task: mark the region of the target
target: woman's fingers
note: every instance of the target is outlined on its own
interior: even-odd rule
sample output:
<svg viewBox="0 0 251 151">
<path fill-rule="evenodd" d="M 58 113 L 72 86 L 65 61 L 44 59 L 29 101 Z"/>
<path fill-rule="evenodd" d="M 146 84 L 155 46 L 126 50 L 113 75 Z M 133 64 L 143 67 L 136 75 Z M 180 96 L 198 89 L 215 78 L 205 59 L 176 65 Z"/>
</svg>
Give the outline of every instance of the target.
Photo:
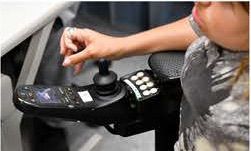
<svg viewBox="0 0 251 151">
<path fill-rule="evenodd" d="M 85 41 L 84 36 L 82 36 L 82 32 L 81 31 L 83 30 L 76 28 L 67 27 L 65 28 L 60 40 L 60 54 L 65 55 L 69 49 L 70 50 L 76 52 L 78 51 L 78 45 L 74 43 L 84 43 L 81 45 L 84 45 Z"/>
<path fill-rule="evenodd" d="M 66 48 L 65 44 L 64 40 L 65 42 L 64 34 L 65 36 L 64 31 L 60 39 L 60 54 L 63 55 L 66 53 Z"/>
<path fill-rule="evenodd" d="M 78 48 L 77 47 L 73 42 L 66 34 L 65 32 L 64 32 L 61 37 L 60 42 L 60 53 L 61 55 L 65 55 L 69 52 L 67 51 L 77 51 Z"/>
<path fill-rule="evenodd" d="M 68 34 L 71 40 L 72 39 L 73 41 L 82 42 L 80 43 L 85 43 L 86 40 L 88 40 L 89 36 L 93 34 L 93 31 L 89 29 L 85 28 L 82 29 L 78 28 L 74 28 L 74 32 L 71 32 L 70 36 L 68 32 Z"/>
<path fill-rule="evenodd" d="M 75 75 L 80 73 L 80 72 L 82 69 L 84 62 L 81 62 L 77 64 L 74 66 L 74 73 Z"/>
<path fill-rule="evenodd" d="M 69 56 L 65 58 L 64 63 L 63 61 L 63 66 L 67 66 L 74 65 L 78 63 L 83 62 L 93 57 L 92 56 L 90 53 L 90 51 L 89 51 L 85 49 L 86 50 L 84 50 L 80 52 Z"/>
<path fill-rule="evenodd" d="M 67 37 L 65 39 L 65 47 L 66 45 L 67 49 L 70 49 L 72 51 L 77 52 L 78 48 L 76 44 L 74 44 L 72 40 Z"/>
<path fill-rule="evenodd" d="M 91 58 L 90 52 L 89 54 L 87 50 L 83 50 L 82 49 L 85 49 L 86 45 L 88 42 L 88 35 L 90 34 L 91 30 L 87 29 L 82 29 L 67 27 L 64 31 L 61 37 L 60 42 L 60 54 L 65 56 L 62 66 L 70 66 L 74 65 L 74 74 L 78 74 L 81 70 L 85 61 L 86 60 Z M 81 51 L 75 54 L 72 53 L 81 50 L 83 51 Z"/>
</svg>

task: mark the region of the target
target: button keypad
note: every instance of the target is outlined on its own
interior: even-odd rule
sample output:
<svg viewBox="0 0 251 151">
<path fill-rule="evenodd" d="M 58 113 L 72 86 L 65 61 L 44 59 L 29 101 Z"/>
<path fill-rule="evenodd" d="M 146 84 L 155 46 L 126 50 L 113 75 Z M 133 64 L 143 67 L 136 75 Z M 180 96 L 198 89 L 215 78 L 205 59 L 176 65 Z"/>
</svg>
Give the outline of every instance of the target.
<svg viewBox="0 0 251 151">
<path fill-rule="evenodd" d="M 134 92 L 136 96 L 139 95 L 141 95 L 141 97 L 137 97 L 138 100 L 141 100 L 147 98 L 156 94 L 157 92 L 158 94 L 158 88 L 155 86 L 154 81 L 151 76 L 148 72 L 140 71 L 139 71 L 132 74 L 125 78 L 124 82 L 125 82 L 131 87 Z M 130 82 L 128 81 L 129 79 L 130 81 Z M 130 83 L 132 84 L 129 84 Z M 135 86 L 132 86 L 133 85 Z M 135 90 L 136 89 L 138 90 Z"/>
<path fill-rule="evenodd" d="M 81 102 L 81 101 L 79 97 L 75 92 L 73 89 L 68 87 L 69 88 L 60 88 L 58 89 L 60 94 L 65 97 L 63 98 L 65 99 L 63 99 L 66 104 L 74 106 L 74 107 L 81 106 L 84 104 L 82 103 Z"/>
</svg>

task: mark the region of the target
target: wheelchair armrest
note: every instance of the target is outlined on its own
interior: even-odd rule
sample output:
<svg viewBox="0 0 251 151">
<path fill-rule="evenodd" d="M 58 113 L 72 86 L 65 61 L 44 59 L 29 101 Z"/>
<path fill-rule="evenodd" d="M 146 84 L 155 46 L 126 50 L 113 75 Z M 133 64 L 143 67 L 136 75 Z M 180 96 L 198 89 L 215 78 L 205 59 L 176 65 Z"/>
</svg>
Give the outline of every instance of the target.
<svg viewBox="0 0 251 151">
<path fill-rule="evenodd" d="M 160 78 L 165 81 L 168 80 L 179 79 L 181 74 L 181 70 L 184 63 L 184 57 L 185 53 L 182 51 L 167 51 L 165 52 L 161 52 L 155 53 L 151 55 L 148 61 L 148 63 L 153 72 Z"/>
</svg>

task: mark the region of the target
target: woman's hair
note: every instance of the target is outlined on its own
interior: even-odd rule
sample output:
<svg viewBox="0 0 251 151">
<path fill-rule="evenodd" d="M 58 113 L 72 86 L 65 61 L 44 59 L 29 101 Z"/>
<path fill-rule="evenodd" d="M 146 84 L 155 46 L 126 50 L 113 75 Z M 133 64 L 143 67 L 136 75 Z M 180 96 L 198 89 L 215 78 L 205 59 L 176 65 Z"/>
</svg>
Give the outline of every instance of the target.
<svg viewBox="0 0 251 151">
<path fill-rule="evenodd" d="M 249 57 L 246 57 L 242 59 L 239 67 L 237 71 L 236 76 L 233 77 L 233 84 L 235 84 L 241 81 L 243 89 L 242 98 L 239 99 L 244 100 L 249 100 Z"/>
<path fill-rule="evenodd" d="M 240 2 L 240 3 L 243 7 L 245 11 L 249 14 L 249 2 Z"/>
<path fill-rule="evenodd" d="M 249 78 L 248 80 L 249 72 L 249 58 L 248 56 L 244 58 L 243 58 L 240 63 L 240 65 L 237 71 L 236 76 L 234 76 L 233 81 L 234 83 L 233 84 L 237 83 L 243 75 L 244 76 L 246 77 L 245 78 L 246 79 L 242 79 L 242 82 L 244 82 L 244 88 L 245 86 L 243 93 L 244 100 L 249 100 Z M 241 2 L 239 3 L 243 6 L 244 10 L 248 13 L 249 16 L 249 2 Z M 245 75 L 248 75 L 246 76 Z"/>
</svg>

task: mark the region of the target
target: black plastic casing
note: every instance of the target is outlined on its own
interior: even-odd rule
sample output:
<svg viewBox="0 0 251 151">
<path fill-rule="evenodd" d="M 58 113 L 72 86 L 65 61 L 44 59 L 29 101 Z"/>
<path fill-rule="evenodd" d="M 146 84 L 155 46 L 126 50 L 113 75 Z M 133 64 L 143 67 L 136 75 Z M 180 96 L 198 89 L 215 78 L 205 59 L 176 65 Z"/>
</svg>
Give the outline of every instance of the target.
<svg viewBox="0 0 251 151">
<path fill-rule="evenodd" d="M 84 105 L 76 107 L 70 108 L 67 106 L 70 104 L 65 104 L 45 105 L 47 104 L 42 105 L 36 102 L 32 102 L 28 99 L 20 99 L 19 93 L 25 86 L 18 87 L 15 91 L 13 101 L 15 106 L 21 111 L 27 114 L 35 116 L 50 117 L 62 118 L 70 120 L 83 121 L 89 122 L 100 125 L 105 125 L 117 122 L 126 121 L 131 118 L 131 116 L 135 115 L 135 111 L 131 109 L 128 100 L 128 92 L 125 87 L 124 84 L 119 82 L 120 90 L 116 93 L 112 95 L 106 96 L 101 96 L 97 95 L 94 89 L 94 85 L 90 85 L 82 87 L 72 88 L 76 91 L 83 91 L 88 90 L 92 97 L 94 101 L 89 103 L 85 103 Z M 28 86 L 29 87 L 46 87 L 44 86 Z"/>
</svg>

